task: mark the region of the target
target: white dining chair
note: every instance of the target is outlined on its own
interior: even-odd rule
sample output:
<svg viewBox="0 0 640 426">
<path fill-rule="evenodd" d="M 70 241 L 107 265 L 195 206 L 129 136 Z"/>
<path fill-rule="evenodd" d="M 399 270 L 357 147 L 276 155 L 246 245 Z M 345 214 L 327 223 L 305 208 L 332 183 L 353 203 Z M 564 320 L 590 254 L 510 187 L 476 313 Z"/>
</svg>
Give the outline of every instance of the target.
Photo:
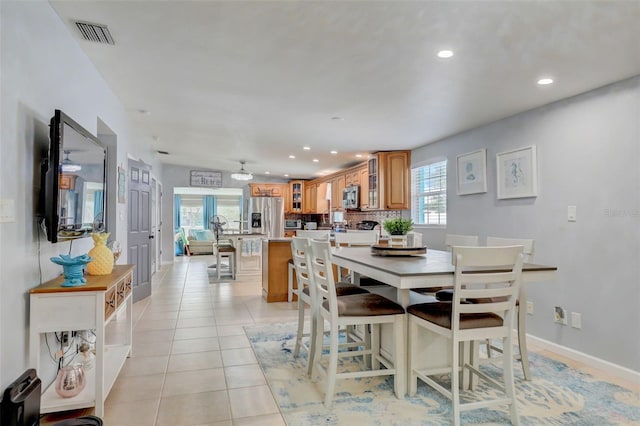
<svg viewBox="0 0 640 426">
<path fill-rule="evenodd" d="M 369 246 L 378 244 L 380 235 L 378 230 L 360 230 L 359 231 L 337 232 L 334 235 L 334 241 L 335 247 L 346 247 Z M 383 285 L 379 282 L 362 276 L 358 284 L 361 285 Z M 339 277 L 346 277 L 351 271 L 345 271 L 341 268 L 338 268 Z"/>
<path fill-rule="evenodd" d="M 447 251 L 451 252 L 454 246 L 478 246 L 479 242 L 479 237 L 476 235 L 446 234 L 445 239 L 445 243 Z M 450 300 L 452 292 L 452 286 L 442 286 L 441 287 L 417 288 L 412 290 L 423 295 L 435 296 L 438 300 L 440 296 L 443 300 L 447 298 Z"/>
<path fill-rule="evenodd" d="M 295 236 L 300 237 L 316 239 L 323 240 L 329 240 L 330 238 L 331 230 L 297 230 Z M 295 269 L 295 265 L 292 258 L 288 263 L 288 274 L 287 299 L 289 303 L 293 301 L 294 288 L 293 290 L 293 278 Z"/>
<path fill-rule="evenodd" d="M 325 395 L 324 404 L 328 409 L 332 403 L 337 379 L 392 375 L 394 379 L 394 393 L 401 400 L 404 396 L 406 383 L 405 346 L 406 317 L 404 307 L 382 296 L 373 293 L 348 295 L 338 297 L 334 281 L 329 242 L 311 240 L 311 270 L 318 300 L 318 313 L 320 318 L 329 323 L 329 354 L 322 354 L 322 333 L 316 333 L 314 365 L 311 378 L 316 378 L 316 373 L 325 377 Z M 341 329 L 359 325 L 363 325 L 371 328 L 371 343 L 369 347 L 363 344 L 353 350 L 338 353 L 339 347 L 339 334 Z M 393 334 L 393 359 L 385 357 L 380 350 L 380 324 L 392 324 L 394 329 Z M 338 372 L 338 358 L 355 357 L 369 358 L 369 364 L 363 359 L 360 365 L 362 369 L 358 371 Z M 322 362 L 327 358 L 329 363 Z"/>
<path fill-rule="evenodd" d="M 513 371 L 512 340 L 515 317 L 515 304 L 521 284 L 523 259 L 522 246 L 494 247 L 462 247 L 454 246 L 451 260 L 455 268 L 453 297 L 451 302 L 434 302 L 411 305 L 407 308 L 409 327 L 409 396 L 416 395 L 418 378 L 451 400 L 453 425 L 460 425 L 460 411 L 497 406 L 508 405 L 512 424 L 519 425 Z M 483 341 L 489 338 L 502 339 L 505 352 L 503 365 L 502 384 L 466 361 L 472 358 L 468 351 L 475 341 Z M 502 394 L 491 399 L 460 403 L 460 373 L 466 370 L 500 389 Z M 424 367 L 423 358 L 430 356 L 417 348 L 426 340 L 435 345 L 439 337 L 447 339 L 448 366 Z M 464 301 L 470 298 L 501 298 L 495 302 L 471 304 Z M 444 374 L 450 374 L 450 389 L 445 388 L 440 378 Z M 506 267 L 506 272 L 486 272 L 486 268 Z M 474 268 L 485 268 L 474 273 Z"/>
<path fill-rule="evenodd" d="M 308 374 L 311 374 L 315 352 L 314 347 L 316 341 L 315 337 L 318 330 L 317 300 L 315 287 L 312 283 L 313 278 L 309 269 L 310 254 L 309 239 L 302 237 L 293 237 L 291 241 L 292 257 L 295 267 L 297 287 L 294 291 L 298 299 L 298 322 L 296 340 L 293 356 L 298 357 L 301 348 L 306 350 L 308 359 L 307 362 Z M 367 290 L 349 283 L 336 283 L 336 294 L 341 295 L 359 294 L 368 293 Z M 305 314 L 305 306 L 309 305 L 310 321 L 310 334 L 304 334 Z M 309 344 L 305 345 L 303 339 L 305 337 L 309 337 Z M 324 330 L 323 324 L 320 330 Z"/>
<path fill-rule="evenodd" d="M 526 303 L 526 286 L 523 285 L 520 290 L 519 296 L 516 302 L 516 310 L 517 314 L 516 318 L 519 353 L 514 356 L 521 363 L 525 380 L 531 381 L 531 375 L 526 338 L 526 305 L 523 309 L 519 301 L 524 300 Z M 532 262 L 534 253 L 534 239 L 505 238 L 489 236 L 486 241 L 486 246 L 493 247 L 519 245 L 523 246 L 523 252 L 524 262 Z M 486 345 L 487 355 L 487 359 L 492 361 L 496 358 L 494 352 L 503 353 L 503 348 L 497 347 L 489 340 Z M 470 300 L 470 302 L 477 302 L 477 300 Z"/>
</svg>

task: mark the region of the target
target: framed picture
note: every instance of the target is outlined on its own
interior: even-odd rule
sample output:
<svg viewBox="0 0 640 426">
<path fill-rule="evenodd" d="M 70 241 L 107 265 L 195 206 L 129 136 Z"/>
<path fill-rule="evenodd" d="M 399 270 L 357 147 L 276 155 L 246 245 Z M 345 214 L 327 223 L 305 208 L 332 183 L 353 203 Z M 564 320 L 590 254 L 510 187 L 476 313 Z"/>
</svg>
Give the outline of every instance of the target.
<svg viewBox="0 0 640 426">
<path fill-rule="evenodd" d="M 118 199 L 118 203 L 123 204 L 126 202 L 125 193 L 126 195 L 126 172 L 124 168 L 122 167 L 118 167 L 118 173 L 117 171 L 118 181 L 118 193 L 117 191 Z"/>
<path fill-rule="evenodd" d="M 222 186 L 222 172 L 218 171 L 190 171 L 190 186 L 209 187 L 218 188 Z"/>
<path fill-rule="evenodd" d="M 481 193 L 487 192 L 486 171 L 486 149 L 480 149 L 480 150 L 457 156 L 457 195 L 463 195 Z"/>
<path fill-rule="evenodd" d="M 537 172 L 536 149 L 535 145 L 515 150 L 496 154 L 497 164 L 497 199 L 503 199 L 529 197 L 533 197 L 537 196 Z"/>
</svg>

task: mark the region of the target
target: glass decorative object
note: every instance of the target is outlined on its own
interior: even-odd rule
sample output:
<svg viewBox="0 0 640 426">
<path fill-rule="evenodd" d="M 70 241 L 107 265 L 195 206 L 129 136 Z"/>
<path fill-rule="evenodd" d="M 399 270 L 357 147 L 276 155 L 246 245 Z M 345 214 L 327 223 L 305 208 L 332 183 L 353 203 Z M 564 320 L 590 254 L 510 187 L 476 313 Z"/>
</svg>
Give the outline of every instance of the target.
<svg viewBox="0 0 640 426">
<path fill-rule="evenodd" d="M 106 242 L 110 234 L 108 233 L 91 233 L 94 242 L 94 246 L 88 253 L 93 259 L 87 266 L 87 272 L 92 275 L 107 275 L 112 272 L 114 264 L 114 256 L 112 251 L 107 247 Z"/>
<path fill-rule="evenodd" d="M 79 394 L 84 388 L 86 384 L 86 380 L 84 368 L 81 364 L 73 364 L 61 368 L 58 372 L 55 384 L 55 390 L 58 395 L 64 398 L 70 398 Z"/>
<path fill-rule="evenodd" d="M 122 247 L 120 242 L 116 240 L 115 240 L 111 242 L 110 247 L 111 250 L 113 254 L 114 262 L 118 262 L 117 261 L 120 256 L 122 251 Z"/>
<path fill-rule="evenodd" d="M 54 257 L 50 258 L 51 261 L 63 267 L 63 273 L 65 280 L 61 286 L 64 287 L 73 287 L 86 285 L 86 280 L 83 275 L 83 269 L 85 265 L 92 261 L 92 258 L 86 254 L 72 258 L 71 256 L 62 254 L 58 257 Z"/>
</svg>

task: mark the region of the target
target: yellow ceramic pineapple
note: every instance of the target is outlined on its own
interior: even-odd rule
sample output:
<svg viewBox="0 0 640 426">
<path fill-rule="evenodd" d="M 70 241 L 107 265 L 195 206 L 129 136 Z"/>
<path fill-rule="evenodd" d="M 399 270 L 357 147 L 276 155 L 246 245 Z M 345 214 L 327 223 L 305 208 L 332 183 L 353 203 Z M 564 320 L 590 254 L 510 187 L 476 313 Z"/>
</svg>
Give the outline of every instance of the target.
<svg viewBox="0 0 640 426">
<path fill-rule="evenodd" d="M 92 275 L 106 275 L 112 272 L 114 264 L 114 257 L 112 252 L 106 245 L 106 241 L 110 234 L 108 233 L 92 233 L 91 235 L 94 241 L 94 246 L 88 253 L 93 260 L 87 265 L 87 272 Z"/>
</svg>

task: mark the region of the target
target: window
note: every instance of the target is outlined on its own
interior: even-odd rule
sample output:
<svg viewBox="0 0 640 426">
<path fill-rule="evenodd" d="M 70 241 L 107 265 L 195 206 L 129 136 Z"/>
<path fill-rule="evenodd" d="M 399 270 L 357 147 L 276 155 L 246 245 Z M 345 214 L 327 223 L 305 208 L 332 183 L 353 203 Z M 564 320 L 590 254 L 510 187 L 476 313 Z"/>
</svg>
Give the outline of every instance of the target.
<svg viewBox="0 0 640 426">
<path fill-rule="evenodd" d="M 411 213 L 414 224 L 437 225 L 446 225 L 446 217 L 447 161 L 443 160 L 412 168 L 411 176 L 412 190 L 412 206 Z"/>
</svg>

